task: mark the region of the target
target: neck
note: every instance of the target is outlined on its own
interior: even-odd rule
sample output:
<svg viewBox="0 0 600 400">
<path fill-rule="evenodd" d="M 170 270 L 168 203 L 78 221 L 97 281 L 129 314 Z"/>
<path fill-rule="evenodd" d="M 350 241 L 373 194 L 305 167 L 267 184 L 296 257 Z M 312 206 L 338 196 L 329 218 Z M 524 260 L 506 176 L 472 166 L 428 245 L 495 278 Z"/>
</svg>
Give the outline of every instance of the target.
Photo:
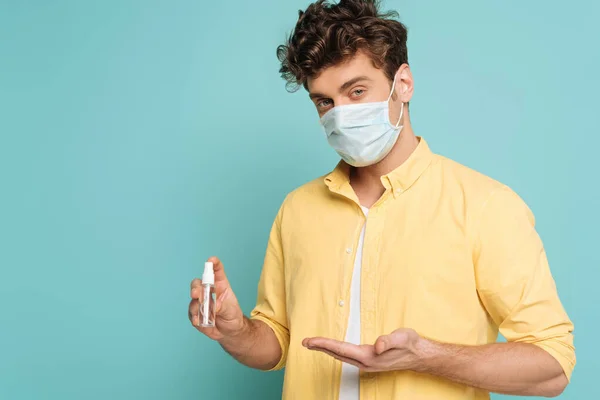
<svg viewBox="0 0 600 400">
<path fill-rule="evenodd" d="M 360 186 L 364 191 L 373 192 L 379 192 L 379 196 L 382 194 L 384 189 L 380 179 L 383 176 L 396 169 L 406 161 L 417 147 L 419 142 L 413 131 L 407 117 L 406 122 L 396 143 L 388 155 L 378 163 L 370 166 L 359 168 L 352 168 L 351 173 L 351 183 L 353 187 Z"/>
</svg>

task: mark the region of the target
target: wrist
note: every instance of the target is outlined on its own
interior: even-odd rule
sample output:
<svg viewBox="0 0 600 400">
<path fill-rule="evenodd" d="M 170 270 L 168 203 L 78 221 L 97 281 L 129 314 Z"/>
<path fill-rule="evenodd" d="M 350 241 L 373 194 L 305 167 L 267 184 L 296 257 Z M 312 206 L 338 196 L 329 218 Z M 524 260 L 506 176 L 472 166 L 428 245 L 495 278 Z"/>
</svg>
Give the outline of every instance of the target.
<svg viewBox="0 0 600 400">
<path fill-rule="evenodd" d="M 223 337 L 218 341 L 221 345 L 229 343 L 234 343 L 238 341 L 242 337 L 247 336 L 251 329 L 251 322 L 247 317 L 243 316 L 237 329 L 230 330 L 226 332 L 223 332 Z"/>
<path fill-rule="evenodd" d="M 425 373 L 431 372 L 439 361 L 440 354 L 439 347 L 436 343 L 425 338 L 420 337 L 414 345 L 415 361 L 411 369 L 416 372 Z"/>
</svg>

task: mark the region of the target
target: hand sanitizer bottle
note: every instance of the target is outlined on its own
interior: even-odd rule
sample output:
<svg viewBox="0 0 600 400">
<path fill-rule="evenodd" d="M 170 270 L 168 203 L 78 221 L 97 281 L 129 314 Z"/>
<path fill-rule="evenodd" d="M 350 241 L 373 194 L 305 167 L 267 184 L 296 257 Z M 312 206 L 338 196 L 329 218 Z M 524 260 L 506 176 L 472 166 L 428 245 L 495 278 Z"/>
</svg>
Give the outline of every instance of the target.
<svg viewBox="0 0 600 400">
<path fill-rule="evenodd" d="M 212 262 L 206 262 L 202 279 L 203 296 L 199 298 L 199 320 L 202 327 L 215 327 L 215 320 L 216 302 L 214 286 L 214 266 Z"/>
</svg>

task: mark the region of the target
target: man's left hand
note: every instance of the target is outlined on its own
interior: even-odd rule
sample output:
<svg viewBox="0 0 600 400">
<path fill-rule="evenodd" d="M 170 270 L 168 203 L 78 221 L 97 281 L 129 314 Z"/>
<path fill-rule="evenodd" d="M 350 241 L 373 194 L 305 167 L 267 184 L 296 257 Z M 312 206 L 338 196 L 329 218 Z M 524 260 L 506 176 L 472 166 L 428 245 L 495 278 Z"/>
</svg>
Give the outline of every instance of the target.
<svg viewBox="0 0 600 400">
<path fill-rule="evenodd" d="M 413 329 L 398 329 L 390 334 L 378 337 L 374 345 L 356 345 L 349 343 L 321 337 L 307 338 L 303 340 L 303 346 L 311 350 L 320 351 L 346 363 L 351 364 L 367 372 L 375 372 L 399 370 L 413 370 L 418 367 L 420 358 L 419 353 L 420 346 L 422 339 Z"/>
</svg>

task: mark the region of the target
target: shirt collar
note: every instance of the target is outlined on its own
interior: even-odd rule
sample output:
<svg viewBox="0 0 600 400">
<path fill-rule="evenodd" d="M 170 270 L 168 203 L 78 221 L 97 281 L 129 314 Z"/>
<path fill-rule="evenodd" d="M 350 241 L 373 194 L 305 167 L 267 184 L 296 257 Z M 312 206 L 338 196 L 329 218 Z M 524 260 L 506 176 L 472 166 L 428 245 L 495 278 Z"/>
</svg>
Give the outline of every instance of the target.
<svg viewBox="0 0 600 400">
<path fill-rule="evenodd" d="M 381 177 L 381 182 L 386 189 L 391 190 L 395 197 L 410 188 L 418 179 L 431 163 L 433 154 L 424 138 L 418 137 L 419 143 L 416 148 L 406 161 L 389 173 Z M 346 195 L 349 197 L 355 197 L 349 183 L 350 166 L 342 160 L 338 164 L 334 170 L 324 178 L 325 183 L 331 191 Z"/>
</svg>

